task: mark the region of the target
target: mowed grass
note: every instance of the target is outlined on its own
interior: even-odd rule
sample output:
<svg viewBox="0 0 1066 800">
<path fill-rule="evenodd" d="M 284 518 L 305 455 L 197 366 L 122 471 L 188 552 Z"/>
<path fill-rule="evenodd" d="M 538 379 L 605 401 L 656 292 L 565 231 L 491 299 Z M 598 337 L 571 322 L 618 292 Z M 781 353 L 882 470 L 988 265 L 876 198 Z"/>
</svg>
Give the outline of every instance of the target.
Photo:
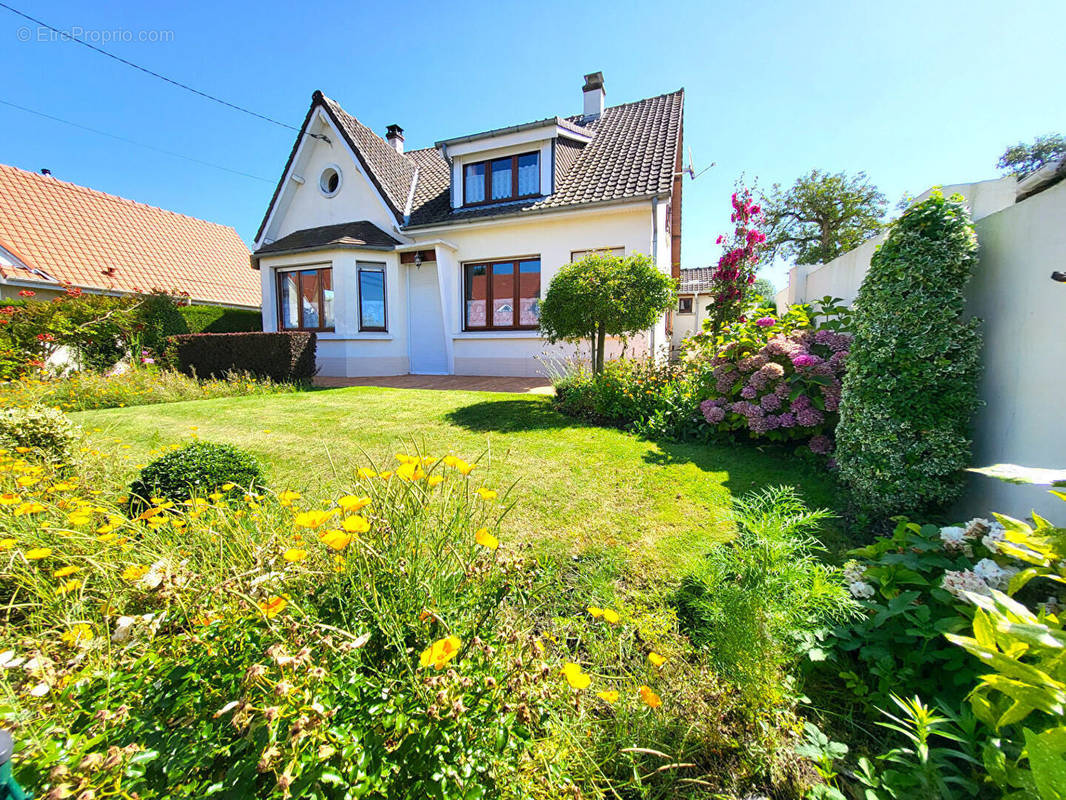
<svg viewBox="0 0 1066 800">
<path fill-rule="evenodd" d="M 507 502 L 515 502 L 502 530 L 507 538 L 565 554 L 623 554 L 631 572 L 651 579 L 682 574 L 688 562 L 731 534 L 727 513 L 730 496 L 771 485 L 792 484 L 812 506 L 833 507 L 837 490 L 830 474 L 780 448 L 652 443 L 622 431 L 585 425 L 555 412 L 547 396 L 355 387 L 290 394 L 239 397 L 90 411 L 72 415 L 89 433 L 91 444 L 111 457 L 116 479 L 127 483 L 160 446 L 200 439 L 234 444 L 255 454 L 267 468 L 271 488 L 299 490 L 310 503 L 325 502 L 354 487 L 354 471 L 361 466 L 393 468 L 392 454 L 417 452 L 438 458 L 451 452 L 479 464 L 470 480 L 503 492 L 514 484 Z"/>
</svg>

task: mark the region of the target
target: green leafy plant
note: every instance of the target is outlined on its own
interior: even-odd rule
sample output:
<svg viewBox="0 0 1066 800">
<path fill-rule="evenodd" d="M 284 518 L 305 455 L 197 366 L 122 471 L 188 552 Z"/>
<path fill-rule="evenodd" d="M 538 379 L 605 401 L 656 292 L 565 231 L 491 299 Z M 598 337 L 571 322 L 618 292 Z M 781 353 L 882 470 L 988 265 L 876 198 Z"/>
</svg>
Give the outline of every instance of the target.
<svg viewBox="0 0 1066 800">
<path fill-rule="evenodd" d="M 594 251 L 578 261 L 562 266 L 553 278 L 540 305 L 540 329 L 549 342 L 565 341 L 577 343 L 589 341 L 593 373 L 600 373 L 604 368 L 606 336 L 628 337 L 651 328 L 675 301 L 675 286 L 672 277 L 660 272 L 648 256 L 638 254 L 622 257 Z"/>
<path fill-rule="evenodd" d="M 206 442 L 195 442 L 167 454 L 144 467 L 130 488 L 131 499 L 136 505 L 154 497 L 161 497 L 176 502 L 189 500 L 193 497 L 204 497 L 220 490 L 227 484 L 233 484 L 242 489 L 254 491 L 263 485 L 262 469 L 253 457 L 232 445 Z"/>
<path fill-rule="evenodd" d="M 977 239 L 962 197 L 947 200 L 938 192 L 909 208 L 891 227 L 886 241 L 879 246 L 858 294 L 853 315 L 855 334 L 844 379 L 837 432 L 837 459 L 842 477 L 861 511 L 882 515 L 925 512 L 945 506 L 958 496 L 970 455 L 969 423 L 978 405 L 977 382 L 980 372 L 980 343 L 979 320 L 963 318 L 963 291 L 976 263 Z"/>
<path fill-rule="evenodd" d="M 9 448 L 18 448 L 21 454 L 27 449 L 32 457 L 55 463 L 64 463 L 72 458 L 74 445 L 79 439 L 81 429 L 59 409 L 37 404 L 22 408 L 6 408 L 0 412 L 0 444 Z"/>
<path fill-rule="evenodd" d="M 735 539 L 710 550 L 696 571 L 684 577 L 674 599 L 682 627 L 697 646 L 705 647 L 714 665 L 752 699 L 779 696 L 789 683 L 786 671 L 813 647 L 816 633 L 854 613 L 856 606 L 846 590 L 842 572 L 821 562 L 816 555 L 820 547 L 811 534 L 829 514 L 823 510 L 809 511 L 792 489 L 774 488 L 737 498 L 734 505 Z"/>
</svg>

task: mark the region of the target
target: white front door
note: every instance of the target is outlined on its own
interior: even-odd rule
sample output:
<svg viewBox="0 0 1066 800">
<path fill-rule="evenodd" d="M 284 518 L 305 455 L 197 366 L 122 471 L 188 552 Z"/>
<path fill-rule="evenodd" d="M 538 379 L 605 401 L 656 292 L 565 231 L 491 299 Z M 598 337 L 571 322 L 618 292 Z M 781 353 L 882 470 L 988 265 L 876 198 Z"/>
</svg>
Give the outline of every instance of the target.
<svg viewBox="0 0 1066 800">
<path fill-rule="evenodd" d="M 419 265 L 407 265 L 407 289 L 408 305 L 410 372 L 414 374 L 448 374 L 443 315 L 436 263 L 430 262 Z"/>
</svg>

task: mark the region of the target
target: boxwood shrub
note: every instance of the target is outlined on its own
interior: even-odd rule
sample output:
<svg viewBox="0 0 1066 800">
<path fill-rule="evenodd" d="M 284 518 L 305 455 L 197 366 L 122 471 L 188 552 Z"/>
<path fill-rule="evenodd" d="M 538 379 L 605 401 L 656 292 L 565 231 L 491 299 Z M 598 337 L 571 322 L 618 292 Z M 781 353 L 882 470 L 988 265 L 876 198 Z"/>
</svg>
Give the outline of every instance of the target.
<svg viewBox="0 0 1066 800">
<path fill-rule="evenodd" d="M 213 334 L 190 334 L 171 337 L 168 351 L 171 362 L 183 373 L 200 377 L 223 377 L 232 372 L 246 373 L 280 382 L 310 381 L 315 372 L 316 335 L 312 332 L 292 331 L 288 332 L 256 332 Z"/>
<path fill-rule="evenodd" d="M 130 488 L 131 500 L 135 507 L 153 497 L 162 497 L 177 502 L 188 500 L 193 497 L 203 497 L 220 490 L 225 484 L 232 483 L 244 489 L 260 487 L 264 484 L 262 469 L 252 456 L 232 445 L 206 442 L 196 442 L 169 453 L 144 467 Z"/>
<path fill-rule="evenodd" d="M 981 338 L 978 319 L 963 319 L 964 289 L 976 264 L 977 238 L 962 197 L 945 198 L 938 192 L 907 210 L 892 226 L 885 242 L 877 250 L 856 299 L 853 320 L 855 334 L 843 383 L 837 439 L 837 458 L 843 480 L 848 484 L 859 509 L 881 515 L 932 513 L 958 498 L 971 454 L 970 424 L 978 403 Z"/>
</svg>

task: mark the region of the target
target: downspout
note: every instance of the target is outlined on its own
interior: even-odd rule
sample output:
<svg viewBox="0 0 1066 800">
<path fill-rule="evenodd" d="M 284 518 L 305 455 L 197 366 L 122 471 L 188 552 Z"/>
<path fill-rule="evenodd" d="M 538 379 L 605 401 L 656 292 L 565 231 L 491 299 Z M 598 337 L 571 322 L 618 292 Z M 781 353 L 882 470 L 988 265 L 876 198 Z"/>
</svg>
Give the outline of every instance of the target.
<svg viewBox="0 0 1066 800">
<path fill-rule="evenodd" d="M 651 258 L 656 269 L 658 269 L 658 230 L 657 226 L 658 220 L 658 205 L 659 201 L 657 196 L 652 198 L 652 227 Z M 649 354 L 654 361 L 656 352 L 655 325 L 649 331 Z"/>
</svg>

